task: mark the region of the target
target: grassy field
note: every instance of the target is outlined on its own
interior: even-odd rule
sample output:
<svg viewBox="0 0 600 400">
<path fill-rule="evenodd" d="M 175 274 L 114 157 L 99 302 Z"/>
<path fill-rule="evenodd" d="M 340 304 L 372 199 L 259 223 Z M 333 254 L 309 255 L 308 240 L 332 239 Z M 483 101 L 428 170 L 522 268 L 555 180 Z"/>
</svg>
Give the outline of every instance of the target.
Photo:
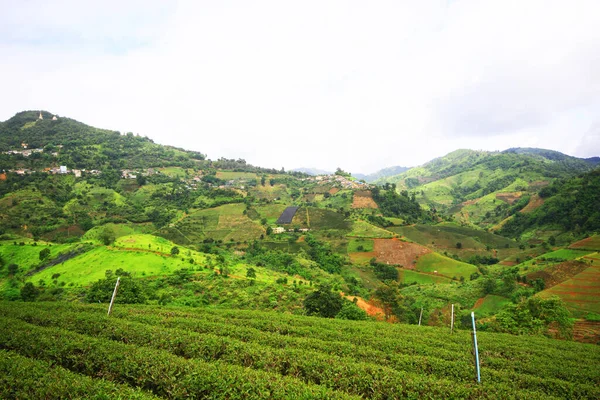
<svg viewBox="0 0 600 400">
<path fill-rule="evenodd" d="M 416 265 L 416 269 L 423 272 L 434 273 L 445 276 L 449 278 L 457 278 L 464 277 L 467 281 L 470 277 L 470 275 L 477 271 L 477 267 L 473 265 L 458 261 L 448 257 L 446 257 L 437 253 L 429 253 L 419 257 Z"/>
<path fill-rule="evenodd" d="M 225 180 L 239 180 L 241 179 L 250 181 L 251 180 L 257 180 L 258 178 L 257 173 L 245 172 L 223 171 L 219 170 L 221 171 L 217 171 L 216 176 L 217 178 Z"/>
<path fill-rule="evenodd" d="M 188 262 L 189 257 L 184 254 L 175 257 L 144 251 L 128 251 L 109 248 L 102 246 L 70 259 L 61 264 L 55 265 L 31 276 L 27 280 L 37 284 L 40 280 L 49 284 L 53 281 L 52 276 L 56 274 L 60 274 L 59 282 L 63 282 L 77 286 L 84 286 L 103 278 L 106 270 L 114 271 L 120 268 L 136 277 L 146 277 L 172 274 L 175 270 L 183 268 L 199 267 Z M 198 259 L 198 263 L 205 262 L 205 258 L 193 257 Z"/>
<path fill-rule="evenodd" d="M 559 250 L 548 252 L 540 255 L 532 259 L 519 264 L 519 269 L 524 272 L 530 273 L 536 271 L 542 270 L 550 266 L 558 264 L 564 261 L 579 259 L 594 252 L 594 251 L 566 249 L 559 249 Z"/>
<path fill-rule="evenodd" d="M 362 252 L 369 252 L 373 251 L 374 244 L 373 240 L 361 238 L 353 238 L 348 242 L 347 253 Z M 361 248 L 359 251 L 359 246 Z"/>
<path fill-rule="evenodd" d="M 443 283 L 448 283 L 452 281 L 451 279 L 444 276 L 427 273 L 421 273 L 416 271 L 404 269 L 399 269 L 399 282 L 411 284 L 412 283 L 422 284 Z"/>
<path fill-rule="evenodd" d="M 481 384 L 474 383 L 470 332 L 458 330 L 451 336 L 447 328 L 336 320 L 267 312 L 117 305 L 111 317 L 106 317 L 106 304 L 83 305 L 59 303 L 0 303 L 0 347 L 9 363 L 0 364 L 5 372 L 10 364 L 21 372 L 0 375 L 0 390 L 0 396 L 18 398 L 37 397 L 42 388 L 32 374 L 42 377 L 56 367 L 55 373 L 80 375 L 82 379 L 65 379 L 66 393 L 74 393 L 85 381 L 90 387 L 80 397 L 92 397 L 92 393 L 105 393 L 100 398 L 108 398 L 118 384 L 124 397 L 146 398 L 279 399 L 296 398 L 309 399 L 496 398 L 548 399 L 553 398 L 600 398 L 600 376 L 597 369 L 600 353 L 597 346 L 542 338 L 478 332 L 481 367 Z"/>
<path fill-rule="evenodd" d="M 395 236 L 395 233 L 385 229 L 381 228 L 362 220 L 357 220 L 352 223 L 352 231 L 348 233 L 348 236 L 354 237 L 365 238 L 390 238 Z"/>
<path fill-rule="evenodd" d="M 257 239 L 266 233 L 265 228 L 255 221 L 251 220 L 248 216 L 244 215 L 245 205 L 240 203 L 228 204 L 213 208 L 196 211 L 177 222 L 174 226 L 180 233 L 192 243 L 200 241 L 205 238 L 209 238 L 226 242 L 233 241 L 247 241 Z"/>
<path fill-rule="evenodd" d="M 24 271 L 28 271 L 38 266 L 41 261 L 39 257 L 40 252 L 46 248 L 50 250 L 50 254 L 49 259 L 55 258 L 61 253 L 68 251 L 77 247 L 77 245 L 71 244 L 48 244 L 40 242 L 36 245 L 30 240 L 18 240 L 25 245 L 15 245 L 13 241 L 2 241 L 0 247 L 0 255 L 6 264 L 15 264 L 19 266 L 20 270 Z M 0 268 L 0 277 L 6 276 L 7 272 L 7 268 Z"/>
<path fill-rule="evenodd" d="M 253 207 L 258 213 L 261 218 L 266 218 L 268 224 L 275 224 L 277 220 L 280 216 L 283 211 L 288 207 L 284 204 L 270 204 L 268 205 L 260 205 Z"/>
<path fill-rule="evenodd" d="M 511 300 L 505 297 L 501 296 L 488 294 L 483 298 L 478 301 L 473 308 L 473 312 L 474 311 L 477 318 L 481 318 L 486 317 L 493 315 L 497 313 L 506 305 L 511 303 Z"/>
</svg>

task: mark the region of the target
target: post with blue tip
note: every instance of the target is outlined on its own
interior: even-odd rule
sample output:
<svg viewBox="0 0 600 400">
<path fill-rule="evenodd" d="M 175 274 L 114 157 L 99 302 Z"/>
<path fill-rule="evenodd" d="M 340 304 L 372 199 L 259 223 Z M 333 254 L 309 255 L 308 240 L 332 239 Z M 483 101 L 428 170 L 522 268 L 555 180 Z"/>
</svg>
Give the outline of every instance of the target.
<svg viewBox="0 0 600 400">
<path fill-rule="evenodd" d="M 472 321 L 472 325 L 473 329 L 472 334 L 474 350 L 476 373 L 477 382 L 479 383 L 481 382 L 480 369 L 479 358 L 477 340 L 476 332 L 476 328 L 474 312 L 471 313 Z"/>
</svg>

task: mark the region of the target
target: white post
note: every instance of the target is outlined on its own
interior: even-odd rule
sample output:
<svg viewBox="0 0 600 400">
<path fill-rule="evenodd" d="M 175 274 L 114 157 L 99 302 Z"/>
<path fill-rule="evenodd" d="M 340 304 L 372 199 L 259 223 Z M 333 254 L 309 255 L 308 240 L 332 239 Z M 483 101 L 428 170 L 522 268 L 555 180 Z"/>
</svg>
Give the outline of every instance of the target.
<svg viewBox="0 0 600 400">
<path fill-rule="evenodd" d="M 118 289 L 120 281 L 120 277 L 118 277 L 117 280 L 113 293 L 109 307 L 107 316 L 108 315 L 110 315 L 113 305 Z"/>
<path fill-rule="evenodd" d="M 454 304 L 452 304 L 451 319 L 451 334 L 453 333 L 454 317 Z"/>
<path fill-rule="evenodd" d="M 476 333 L 476 328 L 475 321 L 474 312 L 471 313 L 473 331 L 472 333 L 474 349 L 475 363 L 476 368 L 477 382 L 479 383 L 481 382 L 480 369 L 479 360 L 478 349 Z"/>
<path fill-rule="evenodd" d="M 421 326 L 421 323 L 423 311 L 423 307 L 421 307 L 420 315 L 419 320 L 419 326 Z"/>
</svg>

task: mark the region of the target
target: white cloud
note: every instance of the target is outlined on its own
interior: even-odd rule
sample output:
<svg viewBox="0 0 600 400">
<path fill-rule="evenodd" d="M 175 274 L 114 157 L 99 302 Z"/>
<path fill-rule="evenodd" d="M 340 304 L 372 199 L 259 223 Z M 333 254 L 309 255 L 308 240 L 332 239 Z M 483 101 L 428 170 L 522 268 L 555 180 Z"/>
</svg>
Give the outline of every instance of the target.
<svg viewBox="0 0 600 400">
<path fill-rule="evenodd" d="M 589 157 L 588 152 L 577 146 L 600 111 L 599 45 L 600 6 L 595 2 L 510 2 L 480 2 L 464 0 L 447 4 L 443 1 L 365 3 L 355 1 L 305 2 L 179 1 L 175 9 L 158 2 L 105 3 L 88 8 L 70 0 L 51 7 L 37 1 L 12 6 L 11 12 L 0 17 L 0 26 L 19 26 L 30 14 L 35 21 L 0 43 L 0 53 L 7 55 L 0 68 L 4 96 L 0 100 L 1 120 L 23 109 L 47 109 L 96 126 L 139 133 L 160 142 L 206 152 L 211 157 L 244 158 L 257 165 L 280 168 L 308 166 L 332 169 L 338 166 L 354 172 L 367 172 L 391 165 L 417 165 L 458 148 L 493 149 L 534 145 Z M 51 12 L 52 18 L 42 18 L 35 11 Z"/>
</svg>

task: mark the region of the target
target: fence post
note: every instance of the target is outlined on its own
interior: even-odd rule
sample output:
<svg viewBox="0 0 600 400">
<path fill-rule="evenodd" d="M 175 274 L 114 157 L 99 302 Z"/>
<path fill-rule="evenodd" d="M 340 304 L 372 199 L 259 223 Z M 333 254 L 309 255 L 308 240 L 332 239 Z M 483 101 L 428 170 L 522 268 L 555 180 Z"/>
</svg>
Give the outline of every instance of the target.
<svg viewBox="0 0 600 400">
<path fill-rule="evenodd" d="M 423 307 L 421 307 L 420 315 L 419 317 L 419 321 L 418 325 L 421 326 L 421 323 L 423 311 Z"/>
<path fill-rule="evenodd" d="M 480 369 L 479 361 L 478 346 L 477 342 L 476 329 L 474 312 L 471 313 L 472 321 L 472 325 L 473 329 L 472 334 L 474 350 L 475 363 L 476 371 L 477 382 L 479 383 L 481 382 Z"/>
<path fill-rule="evenodd" d="M 117 280 L 113 293 L 109 307 L 107 316 L 108 315 L 110 315 L 110 313 L 111 313 L 114 301 L 117 294 L 118 289 L 120 281 L 120 277 L 118 277 Z"/>
<path fill-rule="evenodd" d="M 454 317 L 454 304 L 452 304 L 451 319 L 451 334 L 453 333 Z"/>
</svg>

